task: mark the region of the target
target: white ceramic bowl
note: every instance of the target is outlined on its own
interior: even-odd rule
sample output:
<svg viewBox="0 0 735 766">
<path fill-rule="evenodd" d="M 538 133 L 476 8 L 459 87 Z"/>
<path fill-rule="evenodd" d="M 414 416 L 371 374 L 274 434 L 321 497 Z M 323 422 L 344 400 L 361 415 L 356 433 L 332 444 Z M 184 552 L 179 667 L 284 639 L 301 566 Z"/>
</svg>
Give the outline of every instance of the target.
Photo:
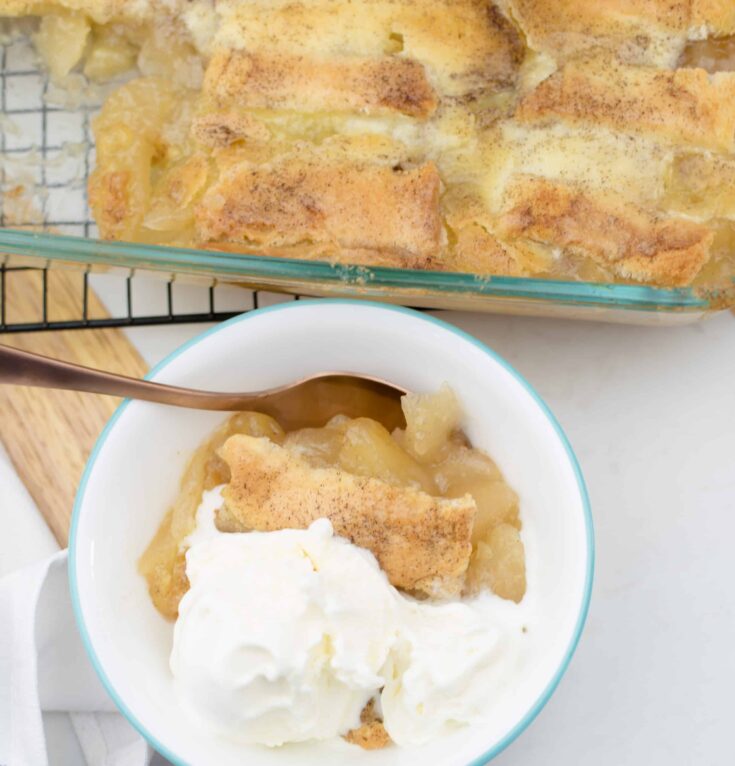
<svg viewBox="0 0 735 766">
<path fill-rule="evenodd" d="M 100 436 L 82 479 L 74 510 L 70 541 L 70 580 L 77 621 L 88 652 L 103 683 L 125 716 L 157 749 L 175 763 L 200 765 L 301 766 L 331 762 L 392 766 L 485 763 L 512 741 L 532 720 L 551 695 L 570 660 L 583 626 L 590 594 L 593 565 L 592 523 L 583 481 L 575 457 L 557 422 L 537 395 L 511 367 L 475 339 L 442 322 L 405 309 L 354 301 L 316 301 L 284 304 L 243 315 L 218 326 L 183 346 L 158 365 L 148 378 L 167 383 L 221 390 L 252 390 L 283 383 L 323 369 L 351 370 L 381 376 L 414 391 L 431 391 L 447 380 L 458 396 L 466 413 L 465 431 L 475 445 L 489 451 L 520 496 L 524 543 L 528 560 L 529 638 L 533 646 L 518 682 L 502 701 L 488 700 L 494 710 L 491 721 L 417 748 L 393 748 L 367 753 L 337 740 L 331 744 L 289 746 L 275 750 L 237 745 L 210 736 L 190 724 L 177 703 L 168 664 L 173 627 L 154 610 L 135 564 L 176 494 L 179 479 L 191 453 L 223 418 L 222 414 L 191 411 L 137 402 L 123 402 Z"/>
</svg>

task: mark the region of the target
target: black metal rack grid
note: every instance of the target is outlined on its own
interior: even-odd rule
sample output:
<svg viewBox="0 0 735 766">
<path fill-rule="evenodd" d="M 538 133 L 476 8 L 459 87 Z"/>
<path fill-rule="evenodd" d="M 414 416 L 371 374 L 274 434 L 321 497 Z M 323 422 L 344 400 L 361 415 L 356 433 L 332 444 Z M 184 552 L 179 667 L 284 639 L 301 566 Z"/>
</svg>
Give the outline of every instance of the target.
<svg viewBox="0 0 735 766">
<path fill-rule="evenodd" d="M 0 128 L 0 150 L 2 157 L 0 192 L 7 196 L 14 188 L 25 185 L 24 194 L 28 202 L 9 216 L 6 202 L 0 206 L 0 226 L 11 225 L 15 228 L 40 228 L 60 233 L 95 236 L 96 227 L 89 214 L 86 195 L 87 183 L 95 152 L 90 126 L 91 116 L 99 109 L 99 102 L 92 98 L 73 106 L 49 103 L 51 85 L 47 74 L 40 68 L 30 40 L 26 37 L 10 40 L 0 48 L 0 109 L 4 120 Z"/>
<path fill-rule="evenodd" d="M 100 317 L 90 315 L 90 280 L 88 271 L 82 275 L 80 288 L 78 317 L 70 319 L 53 319 L 49 317 L 49 273 L 47 269 L 36 269 L 28 267 L 10 267 L 0 263 L 0 333 L 13 333 L 56 330 L 84 329 L 224 321 L 243 312 L 217 310 L 217 285 L 200 288 L 207 293 L 208 310 L 193 312 L 175 310 L 174 279 L 165 282 L 166 296 L 166 310 L 160 313 L 136 314 L 134 310 L 134 291 L 137 278 L 133 274 L 118 278 L 124 281 L 125 309 L 121 315 Z M 13 288 L 13 279 L 25 272 L 37 272 L 40 276 L 37 317 L 16 319 L 9 316 L 8 305 Z M 260 301 L 260 295 L 257 290 L 249 293 L 251 305 L 242 310 L 258 309 Z M 297 301 L 299 296 L 293 296 Z"/>
<path fill-rule="evenodd" d="M 97 227 L 90 217 L 86 193 L 89 172 L 94 164 L 94 148 L 90 124 L 102 97 L 73 105 L 50 103 L 53 88 L 38 62 L 29 37 L 12 38 L 0 47 L 0 227 L 49 230 L 58 233 L 89 237 L 97 236 Z M 166 308 L 158 313 L 136 313 L 134 295 L 139 276 L 132 273 L 118 277 L 125 294 L 125 310 L 117 316 L 92 316 L 90 312 L 90 272 L 84 272 L 80 288 L 78 317 L 59 320 L 49 316 L 50 270 L 15 264 L 0 253 L 0 333 L 6 333 L 220 321 L 259 305 L 259 292 L 251 292 L 250 305 L 236 312 L 217 309 L 218 288 L 214 283 L 199 288 L 206 293 L 207 309 L 195 312 L 177 309 L 173 286 L 176 278 L 172 275 L 166 286 Z M 37 316 L 17 318 L 8 308 L 15 278 L 28 270 L 40 274 Z M 14 209 L 10 200 L 13 190 L 22 186 L 27 202 Z"/>
</svg>

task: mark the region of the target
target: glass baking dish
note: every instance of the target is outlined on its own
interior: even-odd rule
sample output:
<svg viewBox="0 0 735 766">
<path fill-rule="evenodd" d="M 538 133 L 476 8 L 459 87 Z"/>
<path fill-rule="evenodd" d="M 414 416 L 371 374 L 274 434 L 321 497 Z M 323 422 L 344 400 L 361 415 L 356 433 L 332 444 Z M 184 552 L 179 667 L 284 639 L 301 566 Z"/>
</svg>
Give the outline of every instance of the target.
<svg viewBox="0 0 735 766">
<path fill-rule="evenodd" d="M 348 266 L 329 263 L 116 242 L 22 230 L 0 229 L 0 249 L 7 265 L 20 265 L 77 268 L 93 271 L 130 270 L 182 276 L 211 284 L 213 280 L 240 284 L 249 288 L 314 296 L 365 298 L 419 307 L 649 324 L 674 325 L 701 319 L 715 312 L 735 306 L 735 284 L 719 291 L 690 288 L 668 289 L 626 284 L 608 284 L 502 277 L 482 277 L 466 274 Z"/>
<path fill-rule="evenodd" d="M 0 40 L 0 182 L 0 264 L 76 268 L 88 270 L 126 269 L 180 277 L 238 283 L 244 286 L 305 295 L 361 297 L 421 307 L 654 324 L 675 324 L 692 321 L 735 305 L 735 282 L 721 290 L 655 288 L 641 285 L 574 282 L 334 265 L 329 263 L 95 240 L 97 229 L 89 217 L 86 195 L 88 173 L 95 163 L 90 124 L 103 96 L 81 89 L 84 99 L 71 105 L 65 95 L 57 92 L 39 63 L 26 30 L 19 33 Z"/>
</svg>

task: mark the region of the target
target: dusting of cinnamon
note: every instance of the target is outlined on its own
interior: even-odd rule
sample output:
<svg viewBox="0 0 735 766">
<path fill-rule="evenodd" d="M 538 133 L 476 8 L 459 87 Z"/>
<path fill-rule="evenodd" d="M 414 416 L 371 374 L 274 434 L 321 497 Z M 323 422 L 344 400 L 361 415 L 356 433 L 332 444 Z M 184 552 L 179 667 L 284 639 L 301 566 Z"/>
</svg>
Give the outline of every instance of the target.
<svg viewBox="0 0 735 766">
<path fill-rule="evenodd" d="M 219 452 L 230 467 L 231 479 L 223 494 L 228 522 L 239 521 L 242 530 L 271 531 L 290 528 L 303 529 L 319 518 L 329 518 L 336 533 L 373 552 L 392 584 L 402 588 L 422 591 L 433 596 L 453 596 L 461 592 L 472 548 L 471 537 L 476 508 L 475 502 L 469 495 L 452 500 L 434 497 L 411 487 L 396 487 L 377 479 L 352 475 L 336 468 L 314 468 L 296 455 L 266 439 L 235 434 L 224 445 Z"/>
</svg>

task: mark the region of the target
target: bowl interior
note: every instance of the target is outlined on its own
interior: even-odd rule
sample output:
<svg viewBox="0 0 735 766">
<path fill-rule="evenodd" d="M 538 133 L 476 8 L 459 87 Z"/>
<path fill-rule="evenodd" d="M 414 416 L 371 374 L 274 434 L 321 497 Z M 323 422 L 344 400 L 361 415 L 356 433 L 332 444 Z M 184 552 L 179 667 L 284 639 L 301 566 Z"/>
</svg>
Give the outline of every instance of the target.
<svg viewBox="0 0 735 766">
<path fill-rule="evenodd" d="M 198 764 L 251 764 L 255 766 L 321 763 L 328 754 L 377 766 L 432 763 L 463 764 L 486 761 L 522 730 L 548 698 L 571 656 L 583 622 L 589 596 L 592 565 L 591 520 L 576 462 L 555 422 L 533 392 L 505 364 L 477 342 L 442 323 L 402 309 L 345 301 L 286 304 L 250 314 L 221 325 L 174 353 L 153 374 L 154 380 L 194 387 L 238 391 L 277 385 L 323 369 L 353 370 L 379 375 L 415 391 L 430 391 L 446 380 L 457 393 L 465 412 L 465 430 L 475 445 L 489 451 L 520 496 L 529 585 L 523 605 L 528 614 L 526 661 L 518 683 L 501 699 L 488 699 L 488 720 L 423 747 L 364 752 L 338 741 L 329 744 L 288 746 L 277 750 L 243 746 L 212 738 L 188 725 L 174 695 L 168 663 L 173 627 L 153 609 L 135 564 L 174 497 L 188 457 L 223 418 L 222 414 L 198 412 L 134 402 L 122 404 L 98 442 L 78 492 L 70 540 L 72 593 L 82 634 L 95 666 L 118 705 L 154 746 L 174 761 Z"/>
</svg>

